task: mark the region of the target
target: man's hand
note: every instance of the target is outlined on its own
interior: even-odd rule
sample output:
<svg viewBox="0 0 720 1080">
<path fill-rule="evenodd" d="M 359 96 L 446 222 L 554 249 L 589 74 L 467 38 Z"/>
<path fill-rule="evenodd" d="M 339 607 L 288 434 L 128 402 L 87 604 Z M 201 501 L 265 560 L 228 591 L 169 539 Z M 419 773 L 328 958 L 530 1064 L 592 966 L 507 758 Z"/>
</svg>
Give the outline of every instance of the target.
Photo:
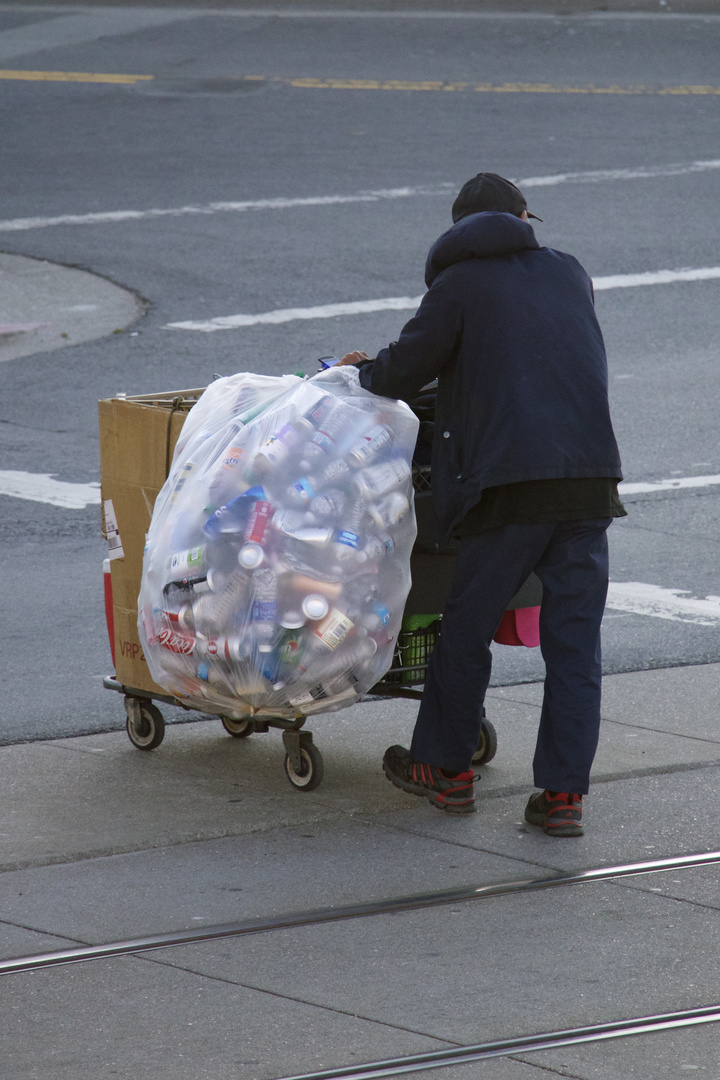
<svg viewBox="0 0 720 1080">
<path fill-rule="evenodd" d="M 362 361 L 370 360 L 370 358 L 366 353 L 359 351 L 354 351 L 347 354 L 341 358 L 336 366 L 356 365 Z"/>
</svg>

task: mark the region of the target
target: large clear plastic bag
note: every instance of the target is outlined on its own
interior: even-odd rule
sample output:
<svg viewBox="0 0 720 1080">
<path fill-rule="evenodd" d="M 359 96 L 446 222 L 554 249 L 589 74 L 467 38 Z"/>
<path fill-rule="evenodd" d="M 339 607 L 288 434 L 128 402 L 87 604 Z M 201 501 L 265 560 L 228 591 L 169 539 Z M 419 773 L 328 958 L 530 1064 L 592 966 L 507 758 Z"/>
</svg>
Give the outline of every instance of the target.
<svg viewBox="0 0 720 1080">
<path fill-rule="evenodd" d="M 252 715 L 287 717 L 339 709 L 355 703 L 390 668 L 410 583 L 410 554 L 416 533 L 410 465 L 419 422 L 405 404 L 370 394 L 360 386 L 356 369 L 336 366 L 309 379 L 240 374 L 214 381 L 189 414 L 176 447 L 170 474 L 156 501 L 145 549 L 138 621 L 140 636 L 153 680 L 191 707 L 236 718 Z"/>
</svg>

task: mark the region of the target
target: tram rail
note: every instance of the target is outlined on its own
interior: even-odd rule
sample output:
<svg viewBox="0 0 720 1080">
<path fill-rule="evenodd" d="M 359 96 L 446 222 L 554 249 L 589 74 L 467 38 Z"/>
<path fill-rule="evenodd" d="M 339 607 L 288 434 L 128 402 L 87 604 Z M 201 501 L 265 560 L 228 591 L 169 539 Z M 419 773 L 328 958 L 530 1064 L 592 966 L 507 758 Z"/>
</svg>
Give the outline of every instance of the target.
<svg viewBox="0 0 720 1080">
<path fill-rule="evenodd" d="M 528 1053 L 620 1038 L 635 1035 L 666 1031 L 720 1021 L 720 1004 L 695 1009 L 618 1021 L 467 1046 L 392 1059 L 285 1077 L 281 1080 L 378 1080 L 407 1073 L 461 1065 L 513 1054 Z"/>
<path fill-rule="evenodd" d="M 266 918 L 254 918 L 238 922 L 187 929 L 92 945 L 83 945 L 61 950 L 0 960 L 0 976 L 75 963 L 140 953 L 206 941 L 265 933 L 293 928 L 455 904 L 560 887 L 699 867 L 720 863 L 720 850 L 648 861 L 608 866 L 587 870 L 486 885 L 472 886 L 342 906 L 321 908 Z"/>
</svg>

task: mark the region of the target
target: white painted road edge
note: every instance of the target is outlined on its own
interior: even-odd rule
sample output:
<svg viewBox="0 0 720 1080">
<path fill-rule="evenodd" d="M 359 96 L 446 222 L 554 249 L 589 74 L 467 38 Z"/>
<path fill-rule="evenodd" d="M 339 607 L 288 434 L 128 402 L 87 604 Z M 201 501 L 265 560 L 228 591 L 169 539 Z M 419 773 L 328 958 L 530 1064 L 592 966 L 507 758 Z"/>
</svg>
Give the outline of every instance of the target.
<svg viewBox="0 0 720 1080">
<path fill-rule="evenodd" d="M 701 600 L 690 596 L 687 590 L 672 589 L 641 582 L 610 582 L 606 608 L 627 613 L 704 626 L 716 627 L 720 625 L 720 597 L 711 595 Z M 0 494 L 43 503 L 66 509 L 80 509 L 100 503 L 100 487 L 99 483 L 79 484 L 58 480 L 51 475 L 0 470 Z M 631 488 L 644 491 L 666 490 L 720 483 L 720 476 L 708 476 L 656 482 L 652 484 L 624 485 L 623 495 Z"/>
<path fill-rule="evenodd" d="M 629 495 L 712 486 L 720 484 L 720 475 L 699 475 L 690 477 L 666 479 L 657 481 L 632 483 L 628 482 L 621 482 L 618 487 L 619 494 L 624 498 Z"/>
<path fill-rule="evenodd" d="M 638 582 L 627 582 L 621 583 L 611 582 L 608 589 L 607 607 L 611 609 L 669 620 L 716 627 L 720 624 L 720 596 L 708 596 L 702 600 L 691 597 L 688 590 L 669 589 L 656 585 Z"/>
<path fill-rule="evenodd" d="M 82 509 L 89 505 L 100 505 L 100 484 L 95 482 L 87 484 L 73 483 L 59 480 L 50 474 L 37 474 L 20 471 L 0 470 L 0 494 L 68 509 Z"/>
<path fill-rule="evenodd" d="M 69 482 L 56 479 L 53 474 L 37 474 L 20 471 L 0 470 L 0 495 L 8 496 L 69 509 L 81 509 L 88 505 L 100 505 L 100 484 L 96 482 L 86 484 Z M 632 495 L 699 488 L 720 485 L 720 474 L 674 478 L 645 482 L 621 482 L 618 489 L 622 498 Z"/>
<path fill-rule="evenodd" d="M 421 295 L 416 297 L 396 297 L 322 305 L 305 308 L 294 308 L 282 309 L 256 314 L 239 314 L 198 321 L 186 321 L 167 324 L 167 328 L 206 332 L 247 327 L 262 324 L 279 324 L 293 321 L 321 319 L 391 310 L 416 310 L 423 299 Z"/>
<path fill-rule="evenodd" d="M 216 317 L 208 320 L 192 320 L 169 323 L 166 328 L 210 333 L 221 330 L 235 329 L 264 324 L 279 324 L 293 321 L 322 319 L 392 310 L 416 311 L 422 299 L 422 295 L 413 297 L 395 297 L 321 305 L 304 308 L 279 309 L 257 314 L 240 314 Z M 612 275 L 593 279 L 594 290 L 598 291 L 654 285 L 720 279 L 720 266 L 703 268 L 653 271 L 635 274 Z"/>
<path fill-rule="evenodd" d="M 211 215 L 216 213 L 283 210 L 295 208 L 338 205 L 399 199 L 412 197 L 445 195 L 458 189 L 456 181 L 427 186 L 414 186 L 366 191 L 348 195 L 332 195 L 301 197 L 283 197 L 255 200 L 213 202 L 204 205 L 136 210 L 123 210 L 43 217 L 16 218 L 0 221 L 0 232 L 26 231 L 51 227 L 108 224 L 154 218 L 193 215 Z M 547 187 L 577 183 L 597 183 L 678 176 L 720 169 L 720 158 L 690 162 L 612 170 L 598 170 L 520 178 L 515 181 L 521 188 Z"/>
</svg>

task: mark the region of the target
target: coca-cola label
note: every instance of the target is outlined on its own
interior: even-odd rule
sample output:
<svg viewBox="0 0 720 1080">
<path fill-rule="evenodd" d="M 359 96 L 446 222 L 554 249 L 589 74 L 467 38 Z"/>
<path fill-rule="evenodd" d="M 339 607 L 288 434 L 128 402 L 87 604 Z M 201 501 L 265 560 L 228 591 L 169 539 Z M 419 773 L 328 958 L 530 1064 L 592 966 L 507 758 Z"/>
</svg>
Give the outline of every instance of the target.
<svg viewBox="0 0 720 1080">
<path fill-rule="evenodd" d="M 231 659 L 230 643 L 229 638 L 221 637 L 216 639 L 208 639 L 205 645 L 204 650 L 207 655 L 211 657 L 219 657 L 222 659 Z"/>
<path fill-rule="evenodd" d="M 181 635 L 170 629 L 167 628 L 160 631 L 157 636 L 157 642 L 165 648 L 175 653 L 183 655 L 192 655 L 195 649 L 196 642 L 194 638 L 188 637 Z"/>
</svg>

